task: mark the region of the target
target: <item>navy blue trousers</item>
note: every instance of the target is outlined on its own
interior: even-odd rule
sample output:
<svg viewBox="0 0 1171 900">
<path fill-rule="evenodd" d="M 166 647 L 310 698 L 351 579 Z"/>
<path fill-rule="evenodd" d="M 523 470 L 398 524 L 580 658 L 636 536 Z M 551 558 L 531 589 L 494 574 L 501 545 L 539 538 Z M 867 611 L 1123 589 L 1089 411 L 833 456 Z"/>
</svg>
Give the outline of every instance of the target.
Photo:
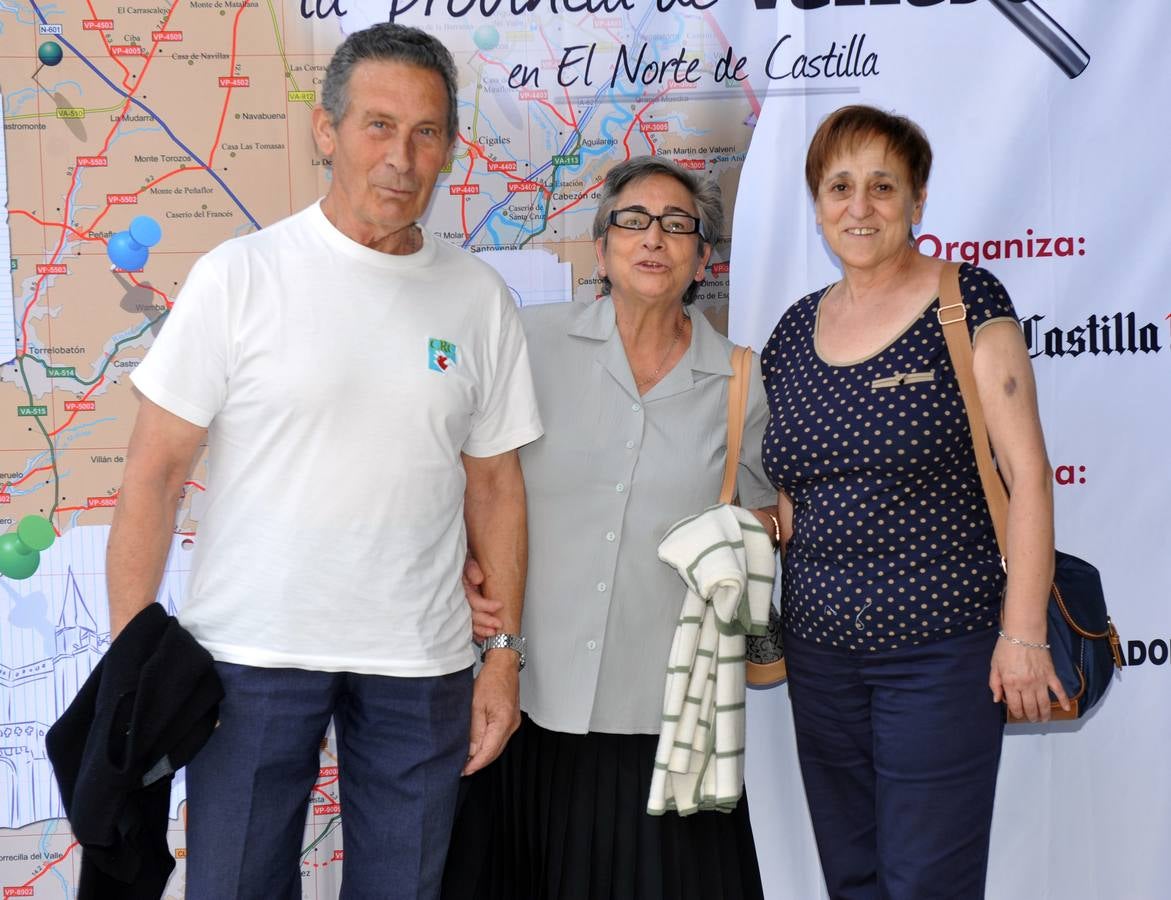
<svg viewBox="0 0 1171 900">
<path fill-rule="evenodd" d="M 187 768 L 188 810 L 187 900 L 299 900 L 301 896 L 302 847 L 308 800 L 318 778 L 320 743 L 333 716 L 337 741 L 343 853 L 341 897 L 356 900 L 438 898 L 462 767 L 467 756 L 472 686 L 471 669 L 444 676 L 408 678 L 215 664 L 226 692 L 215 734 Z"/>
<path fill-rule="evenodd" d="M 825 880 L 832 900 L 977 900 L 983 898 L 992 814 L 1004 719 L 1001 705 L 993 703 L 988 683 L 990 659 L 997 636 L 994 629 L 888 652 L 856 653 L 826 647 L 785 634 L 784 643 L 799 760 Z"/>
</svg>

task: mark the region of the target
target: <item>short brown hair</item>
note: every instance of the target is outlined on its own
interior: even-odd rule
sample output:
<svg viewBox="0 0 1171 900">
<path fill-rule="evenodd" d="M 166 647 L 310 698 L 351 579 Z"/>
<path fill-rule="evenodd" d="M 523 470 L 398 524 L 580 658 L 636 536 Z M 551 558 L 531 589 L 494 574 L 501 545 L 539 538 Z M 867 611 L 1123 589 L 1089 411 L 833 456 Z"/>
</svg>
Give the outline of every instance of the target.
<svg viewBox="0 0 1171 900">
<path fill-rule="evenodd" d="M 927 185 L 932 163 L 932 150 L 923 130 L 911 120 L 868 105 L 850 105 L 838 109 L 823 120 L 812 138 L 807 152 L 805 168 L 806 181 L 813 200 L 817 199 L 819 185 L 833 159 L 838 155 L 872 139 L 885 140 L 888 151 L 894 153 L 908 168 L 913 196 L 919 197 Z"/>
</svg>

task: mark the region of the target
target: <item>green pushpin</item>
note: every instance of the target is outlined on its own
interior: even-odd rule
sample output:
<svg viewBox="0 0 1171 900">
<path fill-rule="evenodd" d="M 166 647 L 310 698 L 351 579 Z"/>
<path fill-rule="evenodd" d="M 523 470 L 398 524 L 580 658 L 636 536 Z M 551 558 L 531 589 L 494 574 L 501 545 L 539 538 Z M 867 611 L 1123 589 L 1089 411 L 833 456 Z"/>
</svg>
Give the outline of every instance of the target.
<svg viewBox="0 0 1171 900">
<path fill-rule="evenodd" d="M 51 523 L 42 516 L 31 514 L 22 518 L 15 532 L 10 532 L 0 536 L 0 574 L 12 579 L 23 580 L 34 574 L 39 566 L 40 552 L 49 548 L 56 538 L 56 533 Z"/>
<path fill-rule="evenodd" d="M 21 542 L 34 551 L 43 551 L 52 546 L 56 537 L 55 529 L 48 519 L 35 514 L 31 514 L 23 517 L 18 525 L 17 534 Z"/>
</svg>

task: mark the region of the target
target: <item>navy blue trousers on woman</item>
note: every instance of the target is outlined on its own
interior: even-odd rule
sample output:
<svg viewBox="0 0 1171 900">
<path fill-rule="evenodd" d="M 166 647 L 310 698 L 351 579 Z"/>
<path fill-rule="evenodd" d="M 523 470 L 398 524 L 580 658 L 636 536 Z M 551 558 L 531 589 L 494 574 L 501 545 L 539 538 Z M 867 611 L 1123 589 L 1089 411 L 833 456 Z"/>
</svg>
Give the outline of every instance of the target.
<svg viewBox="0 0 1171 900">
<path fill-rule="evenodd" d="M 983 898 L 994 797 L 1004 721 L 1001 705 L 993 703 L 988 683 L 990 661 L 997 635 L 995 630 L 974 633 L 889 652 L 851 652 L 823 646 L 785 634 L 784 642 L 799 761 L 826 884 L 832 900 L 977 900 Z"/>
<path fill-rule="evenodd" d="M 466 760 L 472 688 L 471 669 L 444 676 L 408 678 L 215 664 L 225 690 L 217 731 L 188 767 L 188 850 L 186 899 L 195 900 L 301 900 L 302 844 L 309 796 L 318 778 L 320 744 L 332 716 L 336 733 L 344 856 L 341 897 L 351 900 L 438 898 L 462 766 Z"/>
</svg>

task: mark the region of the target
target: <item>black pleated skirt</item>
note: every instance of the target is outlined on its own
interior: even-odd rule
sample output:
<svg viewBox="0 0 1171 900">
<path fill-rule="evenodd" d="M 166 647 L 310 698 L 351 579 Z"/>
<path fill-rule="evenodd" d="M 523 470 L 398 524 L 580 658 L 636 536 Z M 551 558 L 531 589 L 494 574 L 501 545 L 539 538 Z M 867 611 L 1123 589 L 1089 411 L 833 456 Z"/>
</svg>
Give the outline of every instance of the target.
<svg viewBox="0 0 1171 900">
<path fill-rule="evenodd" d="M 463 781 L 443 885 L 443 900 L 722 900 L 754 900 L 763 896 L 746 798 L 730 813 L 706 811 L 682 817 L 675 813 L 652 817 L 646 813 L 657 735 L 566 734 L 543 729 L 526 717 L 499 760 Z"/>
</svg>

